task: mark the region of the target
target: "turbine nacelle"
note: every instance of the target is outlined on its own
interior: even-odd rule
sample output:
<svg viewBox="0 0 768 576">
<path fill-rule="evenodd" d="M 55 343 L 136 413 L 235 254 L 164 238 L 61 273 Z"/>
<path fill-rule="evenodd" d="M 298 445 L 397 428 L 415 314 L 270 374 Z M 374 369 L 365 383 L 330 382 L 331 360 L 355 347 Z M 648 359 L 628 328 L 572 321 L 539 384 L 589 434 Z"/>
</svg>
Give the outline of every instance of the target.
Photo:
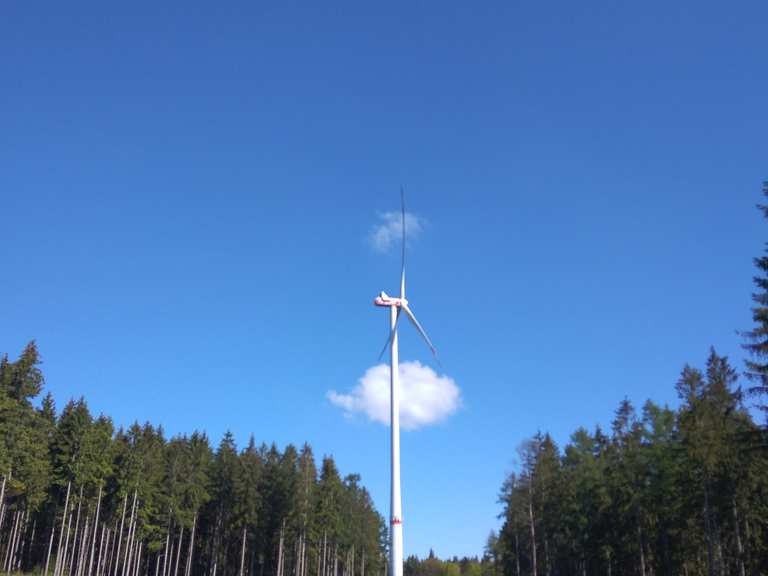
<svg viewBox="0 0 768 576">
<path fill-rule="evenodd" d="M 374 300 L 374 305 L 382 307 L 390 307 L 394 306 L 399 308 L 408 305 L 408 301 L 404 298 L 400 298 L 388 296 L 383 290 Z"/>
</svg>

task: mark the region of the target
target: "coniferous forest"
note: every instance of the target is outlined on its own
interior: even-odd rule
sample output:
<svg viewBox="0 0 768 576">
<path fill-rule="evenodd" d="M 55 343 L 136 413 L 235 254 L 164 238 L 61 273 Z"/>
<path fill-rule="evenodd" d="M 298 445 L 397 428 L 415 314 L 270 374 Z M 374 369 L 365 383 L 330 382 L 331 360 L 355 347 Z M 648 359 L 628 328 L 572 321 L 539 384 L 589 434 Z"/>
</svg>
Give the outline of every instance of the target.
<svg viewBox="0 0 768 576">
<path fill-rule="evenodd" d="M 110 417 L 91 415 L 84 399 L 69 402 L 58 415 L 50 392 L 38 403 L 44 385 L 38 350 L 31 342 L 16 361 L 0 360 L 0 568 L 3 574 L 35 571 L 44 574 L 90 576 L 188 576 L 192 575 L 357 576 L 383 573 L 386 528 L 358 474 L 342 478 L 331 456 L 323 458 L 319 472 L 309 444 L 299 450 L 290 445 L 280 452 L 275 446 L 257 445 L 252 437 L 246 449 L 239 451 L 231 434 L 227 433 L 214 451 L 206 435 L 198 432 L 165 440 L 163 430 L 148 423 L 115 431 Z"/>
<path fill-rule="evenodd" d="M 711 349 L 702 367 L 684 365 L 674 386 L 680 403 L 676 410 L 648 401 L 638 410 L 626 399 L 619 404 L 609 430 L 577 428 L 567 445 L 561 450 L 547 433 L 537 433 L 518 448 L 519 469 L 507 476 L 500 493 L 503 524 L 499 534 L 490 537 L 486 553 L 497 559 L 505 576 L 536 575 L 706 575 L 711 576 L 768 574 L 768 440 L 765 427 L 754 422 L 747 405 L 755 398 L 761 414 L 766 414 L 765 396 L 768 391 L 768 250 L 757 259 L 752 329 L 742 334 L 749 357 L 743 371 L 732 365 L 726 357 Z M 768 219 L 768 206 L 760 205 L 760 210 Z M 768 182 L 762 189 L 768 199 Z"/>
</svg>

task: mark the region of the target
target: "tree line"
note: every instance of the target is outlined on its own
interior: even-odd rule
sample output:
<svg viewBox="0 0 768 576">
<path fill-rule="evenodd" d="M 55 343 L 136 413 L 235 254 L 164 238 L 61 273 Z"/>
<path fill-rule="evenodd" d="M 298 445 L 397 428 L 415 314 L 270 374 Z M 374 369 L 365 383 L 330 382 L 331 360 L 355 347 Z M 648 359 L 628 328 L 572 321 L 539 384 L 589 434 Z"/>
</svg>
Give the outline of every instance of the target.
<svg viewBox="0 0 768 576">
<path fill-rule="evenodd" d="M 204 432 L 165 438 L 162 428 L 147 423 L 116 430 L 109 416 L 92 416 L 84 399 L 69 401 L 58 415 L 50 392 L 40 400 L 44 382 L 37 348 L 32 341 L 15 361 L 0 358 L 0 570 L 5 573 L 36 571 L 57 576 L 189 576 L 193 574 L 276 576 L 352 576 L 381 575 L 386 565 L 386 526 L 357 474 L 341 477 L 332 457 L 324 456 L 318 472 L 311 447 L 257 445 L 252 436 L 246 448 L 238 450 L 232 433 L 226 433 L 215 451 Z"/>
<path fill-rule="evenodd" d="M 405 560 L 403 572 L 404 576 L 496 576 L 494 560 L 489 554 L 485 554 L 481 559 L 474 557 L 466 557 L 458 558 L 457 556 L 444 560 L 438 559 L 431 548 L 428 555 L 424 560 L 412 555 Z"/>
<path fill-rule="evenodd" d="M 488 541 L 504 576 L 539 575 L 673 575 L 744 576 L 768 573 L 768 436 L 765 428 L 755 422 L 745 405 L 745 392 L 758 398 L 758 409 L 767 410 L 763 400 L 768 390 L 768 251 L 754 261 L 757 269 L 752 312 L 754 327 L 743 335 L 749 357 L 744 371 L 748 384 L 743 392 L 736 369 L 712 348 L 702 369 L 685 364 L 675 385 L 680 404 L 676 410 L 647 401 L 638 413 L 628 400 L 621 401 L 609 430 L 578 428 L 562 450 L 547 433 L 538 433 L 518 447 L 519 467 L 504 480 L 500 495 L 503 523 L 499 534 Z M 764 216 L 768 218 L 768 206 L 758 205 Z M 768 198 L 768 182 L 762 192 Z"/>
</svg>

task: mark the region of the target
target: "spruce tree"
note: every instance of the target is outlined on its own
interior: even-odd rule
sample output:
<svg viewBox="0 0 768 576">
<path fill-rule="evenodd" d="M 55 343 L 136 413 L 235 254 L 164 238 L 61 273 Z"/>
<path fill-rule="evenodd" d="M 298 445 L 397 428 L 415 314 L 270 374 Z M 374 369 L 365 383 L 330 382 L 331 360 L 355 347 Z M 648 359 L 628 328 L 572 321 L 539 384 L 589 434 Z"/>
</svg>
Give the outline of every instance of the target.
<svg viewBox="0 0 768 576">
<path fill-rule="evenodd" d="M 752 278 L 757 290 L 752 295 L 752 299 L 755 305 L 752 309 L 753 329 L 742 333 L 746 340 L 744 347 L 750 354 L 751 358 L 746 361 L 746 376 L 755 384 L 749 388 L 749 392 L 760 399 L 758 405 L 761 410 L 765 411 L 768 418 L 768 404 L 765 399 L 768 395 L 768 242 L 766 247 L 763 255 L 755 258 L 754 263 L 757 269 L 757 275 Z M 757 208 L 761 211 L 764 217 L 768 219 L 768 204 L 758 204 Z M 763 184 L 762 193 L 768 199 L 768 180 Z"/>
</svg>

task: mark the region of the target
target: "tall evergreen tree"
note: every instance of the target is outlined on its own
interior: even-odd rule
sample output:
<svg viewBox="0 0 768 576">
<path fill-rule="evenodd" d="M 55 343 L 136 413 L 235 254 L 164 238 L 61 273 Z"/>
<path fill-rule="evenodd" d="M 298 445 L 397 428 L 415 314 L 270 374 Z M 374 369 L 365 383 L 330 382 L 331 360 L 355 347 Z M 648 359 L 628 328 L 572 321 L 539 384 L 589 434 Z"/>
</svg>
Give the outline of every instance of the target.
<svg viewBox="0 0 768 576">
<path fill-rule="evenodd" d="M 746 340 L 744 347 L 752 357 L 746 361 L 746 375 L 754 383 L 749 392 L 762 399 L 758 404 L 761 409 L 768 412 L 768 404 L 765 400 L 768 396 L 768 242 L 766 246 L 763 255 L 755 258 L 754 262 L 757 269 L 757 275 L 752 279 L 757 290 L 752 295 L 752 299 L 755 305 L 752 309 L 753 328 L 743 333 Z M 758 204 L 758 208 L 766 219 L 768 217 L 768 204 Z M 762 193 L 768 199 L 768 180 L 763 184 Z"/>
</svg>

